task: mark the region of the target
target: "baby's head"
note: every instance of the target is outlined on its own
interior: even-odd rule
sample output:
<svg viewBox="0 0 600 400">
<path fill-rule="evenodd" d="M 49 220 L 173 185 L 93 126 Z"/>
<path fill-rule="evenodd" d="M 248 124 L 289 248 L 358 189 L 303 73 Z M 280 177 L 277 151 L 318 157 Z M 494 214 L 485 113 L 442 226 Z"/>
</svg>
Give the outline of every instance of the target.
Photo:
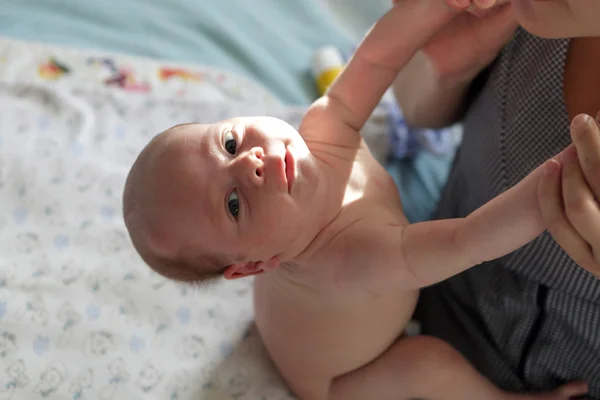
<svg viewBox="0 0 600 400">
<path fill-rule="evenodd" d="M 600 1 L 596 0 L 511 0 L 517 19 L 522 26 L 533 34 L 543 37 L 552 38 L 567 37 L 600 36 L 600 23 L 597 22 L 600 18 Z"/>
<path fill-rule="evenodd" d="M 298 132 L 288 124 L 275 118 L 258 117 L 254 118 L 237 118 L 213 124 L 188 124 L 175 126 L 155 137 L 140 154 L 132 167 L 127 179 L 123 200 L 125 222 L 134 246 L 146 263 L 158 273 L 170 278 L 183 281 L 202 281 L 221 276 L 231 279 L 269 271 L 302 252 L 315 235 L 312 225 L 316 222 L 312 216 L 320 198 L 316 195 L 320 180 L 318 166 Z"/>
</svg>

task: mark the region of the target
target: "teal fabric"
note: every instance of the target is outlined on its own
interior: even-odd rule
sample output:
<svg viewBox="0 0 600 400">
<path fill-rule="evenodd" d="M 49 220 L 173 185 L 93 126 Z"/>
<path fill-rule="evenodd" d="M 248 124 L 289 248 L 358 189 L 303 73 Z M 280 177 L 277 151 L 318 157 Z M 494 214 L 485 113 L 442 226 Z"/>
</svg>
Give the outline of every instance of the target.
<svg viewBox="0 0 600 400">
<path fill-rule="evenodd" d="M 385 167 L 394 180 L 399 190 L 401 197 L 405 214 L 408 220 L 412 223 L 424 221 L 430 219 L 435 212 L 441 196 L 441 192 L 446 182 L 455 155 L 436 156 L 428 152 L 421 152 L 412 159 L 400 160 L 389 160 Z"/>
<path fill-rule="evenodd" d="M 324 45 L 335 45 L 345 52 L 350 51 L 357 42 L 332 20 L 332 16 L 318 5 L 317 0 L 0 0 L 0 35 L 55 44 L 117 52 L 180 62 L 189 62 L 215 66 L 250 78 L 264 85 L 284 102 L 292 104 L 310 104 L 317 96 L 310 70 L 310 63 L 315 50 Z M 411 222 L 429 218 L 436 205 L 450 165 L 450 157 L 438 158 L 423 152 L 414 161 L 391 161 L 386 168 L 394 178 L 403 198 L 405 213 Z"/>
<path fill-rule="evenodd" d="M 19 38 L 65 45 L 106 50 L 183 62 L 191 62 L 217 66 L 261 82 L 284 102 L 295 104 L 309 104 L 316 96 L 310 65 L 311 57 L 320 46 L 332 44 L 344 51 L 350 50 L 355 41 L 337 25 L 332 23 L 332 16 L 321 8 L 315 0 L 0 0 L 0 34 Z"/>
</svg>

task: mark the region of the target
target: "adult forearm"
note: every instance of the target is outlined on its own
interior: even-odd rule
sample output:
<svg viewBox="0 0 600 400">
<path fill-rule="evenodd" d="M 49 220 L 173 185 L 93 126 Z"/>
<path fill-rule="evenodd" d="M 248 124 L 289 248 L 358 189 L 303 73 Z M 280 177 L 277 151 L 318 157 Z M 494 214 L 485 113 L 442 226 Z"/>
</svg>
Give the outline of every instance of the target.
<svg viewBox="0 0 600 400">
<path fill-rule="evenodd" d="M 418 52 L 397 76 L 393 86 L 394 93 L 409 125 L 415 127 L 438 128 L 449 126 L 457 122 L 461 117 L 464 110 L 464 101 L 472 80 L 445 78 L 439 77 L 422 52 Z"/>
</svg>

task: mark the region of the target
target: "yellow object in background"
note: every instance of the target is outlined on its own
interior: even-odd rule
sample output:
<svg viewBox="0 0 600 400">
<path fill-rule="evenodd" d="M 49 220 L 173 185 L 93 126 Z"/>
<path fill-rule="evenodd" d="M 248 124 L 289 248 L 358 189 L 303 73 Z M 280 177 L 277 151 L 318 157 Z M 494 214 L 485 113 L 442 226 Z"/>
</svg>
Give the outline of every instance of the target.
<svg viewBox="0 0 600 400">
<path fill-rule="evenodd" d="M 341 54 L 339 50 L 332 46 L 326 46 L 317 51 L 313 59 L 313 74 L 319 95 L 324 95 L 328 88 L 343 70 L 345 65 Z"/>
</svg>

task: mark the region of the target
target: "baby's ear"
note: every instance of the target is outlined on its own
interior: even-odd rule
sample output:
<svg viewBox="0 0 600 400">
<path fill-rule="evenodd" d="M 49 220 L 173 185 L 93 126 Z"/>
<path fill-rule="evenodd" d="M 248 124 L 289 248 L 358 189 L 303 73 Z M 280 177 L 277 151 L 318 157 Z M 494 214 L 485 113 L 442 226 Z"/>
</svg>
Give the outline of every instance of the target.
<svg viewBox="0 0 600 400">
<path fill-rule="evenodd" d="M 266 261 L 258 261 L 242 262 L 230 265 L 225 269 L 224 273 L 224 277 L 229 280 L 241 278 L 259 274 L 271 271 L 277 268 L 280 264 L 278 257 L 273 257 Z"/>
</svg>

